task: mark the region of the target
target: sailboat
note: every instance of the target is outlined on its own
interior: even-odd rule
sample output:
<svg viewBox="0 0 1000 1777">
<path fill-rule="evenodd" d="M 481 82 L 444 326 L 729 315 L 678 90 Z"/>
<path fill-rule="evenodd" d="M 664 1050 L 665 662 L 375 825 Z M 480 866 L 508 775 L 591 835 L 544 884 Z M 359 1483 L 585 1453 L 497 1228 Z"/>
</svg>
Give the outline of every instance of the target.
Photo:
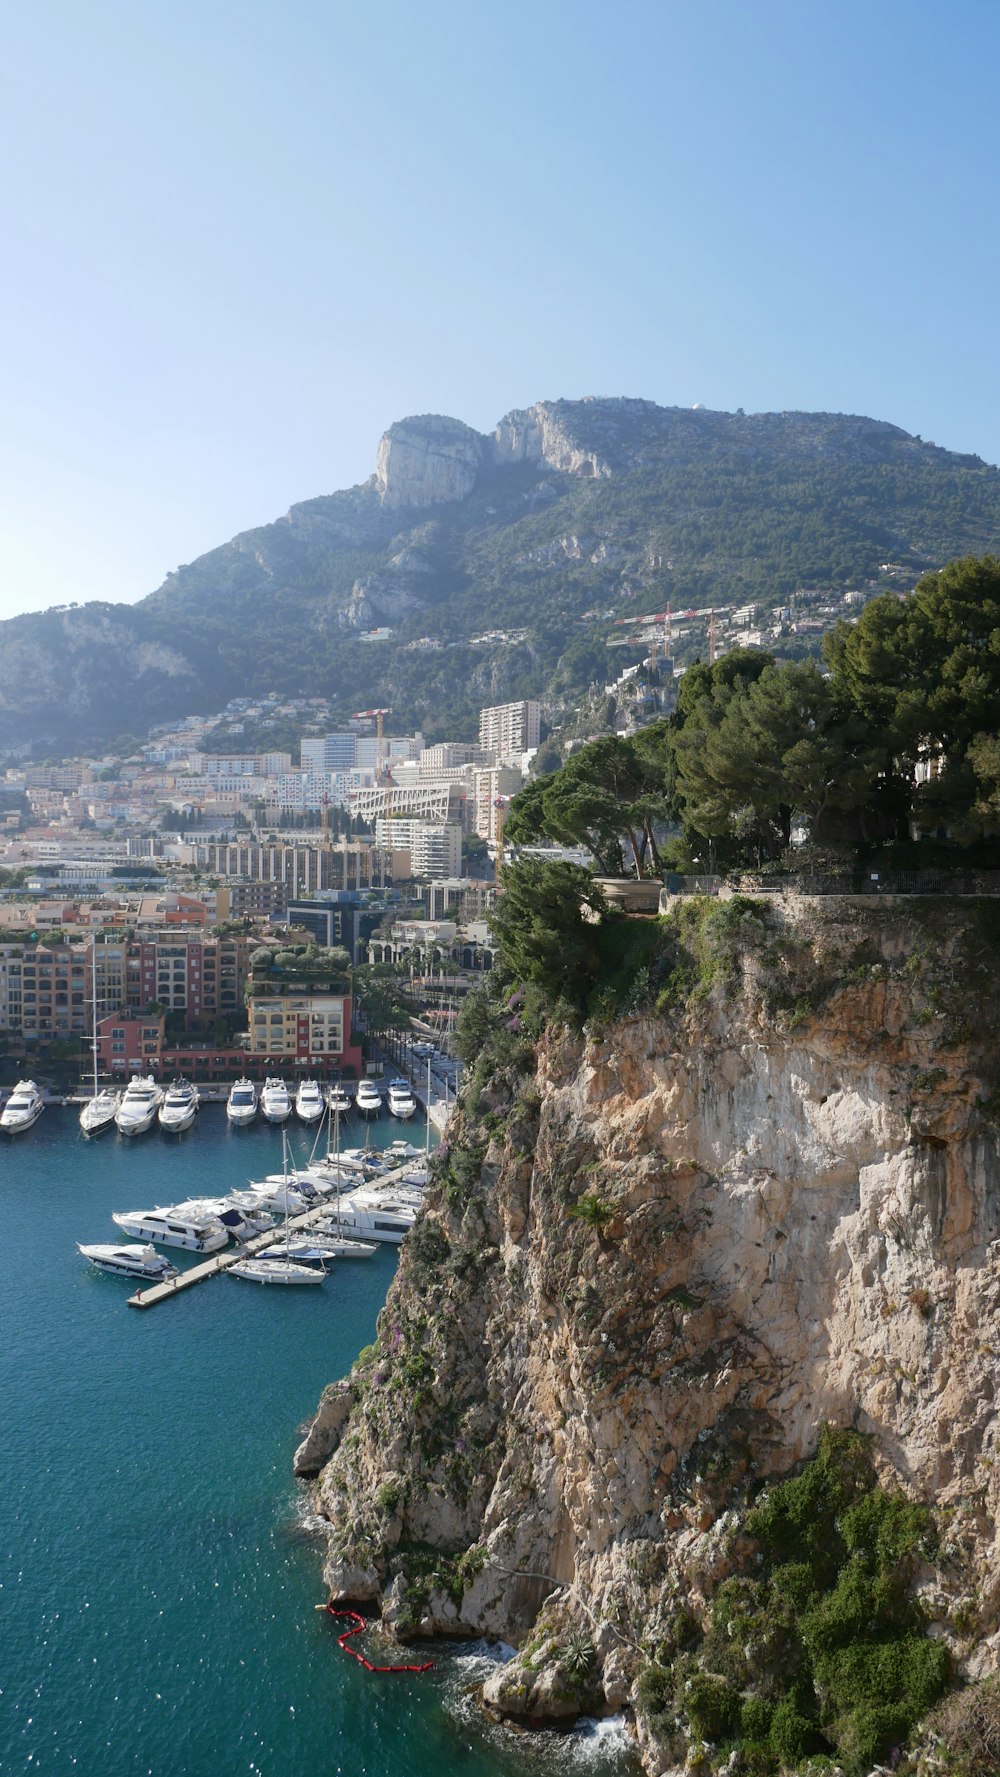
<svg viewBox="0 0 1000 1777">
<path fill-rule="evenodd" d="M 229 1275 L 267 1285 L 316 1285 L 325 1282 L 325 1268 L 295 1262 L 289 1250 L 289 1239 L 287 1215 L 288 1184 L 287 1136 L 282 1128 L 282 1151 L 283 1171 L 286 1181 L 286 1218 L 283 1247 L 273 1255 L 246 1258 L 229 1267 Z"/>
<path fill-rule="evenodd" d="M 92 1021 L 93 1077 L 94 1089 L 93 1096 L 82 1108 L 79 1121 L 83 1132 L 88 1135 L 95 1135 L 110 1127 L 115 1121 L 121 1098 L 121 1094 L 110 1089 L 100 1090 L 98 1079 L 98 1012 L 96 958 L 96 933 L 92 939 Z"/>
</svg>

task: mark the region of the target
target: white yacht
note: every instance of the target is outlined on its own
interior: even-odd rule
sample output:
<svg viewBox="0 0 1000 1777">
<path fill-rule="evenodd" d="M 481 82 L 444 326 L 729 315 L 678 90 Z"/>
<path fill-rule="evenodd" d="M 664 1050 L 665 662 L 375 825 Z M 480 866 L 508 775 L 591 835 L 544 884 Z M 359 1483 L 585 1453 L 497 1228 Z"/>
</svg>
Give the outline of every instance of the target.
<svg viewBox="0 0 1000 1777">
<path fill-rule="evenodd" d="M 215 1216 L 199 1213 L 187 1216 L 169 1209 L 154 1208 L 146 1211 L 113 1213 L 112 1219 L 123 1232 L 135 1238 L 204 1253 L 216 1251 L 227 1244 L 229 1236 L 227 1230 Z"/>
<path fill-rule="evenodd" d="M 355 1103 L 358 1110 L 365 1116 L 380 1115 L 382 1107 L 382 1096 L 374 1082 L 368 1079 L 362 1079 L 358 1085 Z"/>
<path fill-rule="evenodd" d="M 418 1107 L 408 1080 L 397 1079 L 390 1082 L 388 1088 L 388 1109 L 390 1114 L 402 1120 L 407 1120 L 413 1117 Z"/>
<path fill-rule="evenodd" d="M 316 1123 L 324 1114 L 325 1108 L 323 1094 L 316 1080 L 302 1080 L 296 1093 L 295 1108 L 298 1118 L 308 1124 Z"/>
<path fill-rule="evenodd" d="M 227 1117 L 230 1124 L 237 1127 L 247 1126 L 255 1120 L 258 1104 L 256 1087 L 249 1078 L 243 1077 L 235 1082 L 231 1089 L 227 1105 Z"/>
<path fill-rule="evenodd" d="M 326 1274 L 324 1268 L 296 1263 L 283 1257 L 270 1258 L 252 1257 L 238 1261 L 227 1268 L 227 1275 L 266 1285 L 320 1285 L 324 1283 Z"/>
<path fill-rule="evenodd" d="M 10 1134 L 21 1132 L 33 1126 L 44 1109 L 44 1100 L 34 1080 L 19 1081 L 14 1087 L 0 1116 L 0 1129 Z"/>
<path fill-rule="evenodd" d="M 349 1115 L 352 1103 L 349 1093 L 342 1082 L 336 1082 L 328 1088 L 327 1099 L 330 1111 L 343 1117 Z"/>
<path fill-rule="evenodd" d="M 161 1208 L 160 1213 L 167 1214 L 173 1219 L 190 1220 L 202 1220 L 209 1218 L 218 1221 L 239 1245 L 257 1235 L 271 1231 L 276 1225 L 274 1217 L 252 1195 L 244 1202 L 237 1193 L 218 1198 L 197 1198 Z"/>
<path fill-rule="evenodd" d="M 82 1131 L 88 1135 L 96 1135 L 113 1125 L 121 1102 L 121 1093 L 110 1089 L 95 1091 L 94 1095 L 82 1108 L 79 1121 Z"/>
<path fill-rule="evenodd" d="M 338 1200 L 336 1215 L 337 1226 L 348 1236 L 355 1235 L 385 1243 L 400 1243 L 412 1227 L 420 1207 L 391 1192 L 363 1188 L 347 1194 Z"/>
<path fill-rule="evenodd" d="M 178 1268 L 173 1265 L 150 1244 L 141 1245 L 133 1244 L 113 1245 L 109 1244 L 87 1245 L 78 1244 L 78 1251 L 100 1270 L 156 1282 L 166 1281 L 179 1275 Z"/>
<path fill-rule="evenodd" d="M 167 1091 L 158 1111 L 158 1120 L 161 1128 L 170 1133 L 180 1133 L 191 1127 L 199 1107 L 199 1095 L 196 1087 L 186 1080 L 181 1079 L 172 1084 Z"/>
<path fill-rule="evenodd" d="M 284 1124 L 291 1115 L 292 1106 L 289 1094 L 283 1080 L 274 1077 L 266 1079 L 260 1100 L 260 1108 L 266 1120 L 273 1124 Z"/>
<path fill-rule="evenodd" d="M 116 1126 L 122 1134 L 133 1135 L 145 1132 L 152 1126 L 163 1098 L 163 1091 L 151 1074 L 145 1077 L 136 1075 L 129 1083 L 116 1113 L 115 1120 Z"/>
</svg>

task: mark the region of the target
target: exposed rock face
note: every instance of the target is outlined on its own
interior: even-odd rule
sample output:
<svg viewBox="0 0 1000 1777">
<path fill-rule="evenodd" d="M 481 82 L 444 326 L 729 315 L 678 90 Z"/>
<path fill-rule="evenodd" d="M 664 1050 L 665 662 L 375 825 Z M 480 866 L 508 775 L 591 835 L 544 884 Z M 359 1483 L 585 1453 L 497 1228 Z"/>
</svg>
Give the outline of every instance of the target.
<svg viewBox="0 0 1000 1777">
<path fill-rule="evenodd" d="M 490 438 L 491 456 L 495 464 L 543 461 L 555 469 L 585 478 L 603 478 L 611 475 L 611 467 L 605 458 L 594 449 L 582 444 L 560 404 L 539 402 L 527 410 L 513 411 L 501 420 Z"/>
<path fill-rule="evenodd" d="M 740 1553 L 739 1512 L 750 1488 L 812 1453 L 824 1422 L 870 1432 L 882 1473 L 937 1509 L 945 1528 L 942 1564 L 925 1586 L 929 1618 L 973 1672 L 1000 1664 L 996 1356 L 1000 1343 L 1000 1165 L 996 1127 L 982 1107 L 996 1091 L 991 1037 L 979 1024 L 997 991 L 995 955 L 978 956 L 960 903 L 947 930 L 885 906 L 860 910 L 807 902 L 749 934 L 736 982 L 669 1019 L 633 1018 L 587 1040 L 549 1035 L 539 1050 L 536 1074 L 512 1105 L 497 1078 L 455 1132 L 438 1196 L 410 1241 L 380 1324 L 375 1360 L 350 1379 L 354 1406 L 318 1482 L 318 1505 L 331 1522 L 326 1577 L 332 1596 L 377 1599 L 394 1587 L 390 1619 L 409 1629 L 531 1637 L 520 1659 L 491 1679 L 488 1701 L 509 1715 L 571 1708 L 558 1651 L 570 1623 L 591 1637 L 601 1691 L 609 1706 L 621 1706 L 643 1661 L 668 1636 L 679 1599 L 700 1614 Z M 757 955 L 773 925 L 803 979 L 830 983 L 824 1004 L 794 1025 L 770 1003 Z M 409 1553 L 417 1544 L 440 1550 L 440 1571 L 415 1582 Z M 584 1192 L 601 1205 L 590 1225 L 577 1207 Z M 957 984 L 945 1013 L 934 981 Z"/>
<path fill-rule="evenodd" d="M 484 441 L 480 434 L 462 422 L 445 416 L 425 415 L 398 421 L 383 435 L 377 450 L 376 487 L 385 508 L 425 507 L 464 498 L 474 487 L 484 456 Z"/>
</svg>

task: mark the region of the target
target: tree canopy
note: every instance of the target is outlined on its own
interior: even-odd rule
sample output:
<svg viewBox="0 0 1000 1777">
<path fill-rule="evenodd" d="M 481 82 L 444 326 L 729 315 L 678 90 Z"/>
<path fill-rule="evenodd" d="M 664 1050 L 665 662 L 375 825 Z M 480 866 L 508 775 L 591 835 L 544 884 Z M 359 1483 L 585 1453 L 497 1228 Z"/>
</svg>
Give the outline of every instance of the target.
<svg viewBox="0 0 1000 1777">
<path fill-rule="evenodd" d="M 855 624 L 841 623 L 827 640 L 825 671 L 813 661 L 779 662 L 764 651 L 737 649 L 711 665 L 698 662 L 682 677 L 675 714 L 631 736 L 604 737 L 581 748 L 562 769 L 532 781 L 513 801 L 504 832 L 510 846 L 542 840 L 585 845 L 605 874 L 646 873 L 665 861 L 698 868 L 773 862 L 787 851 L 795 829 L 818 845 L 860 848 L 929 840 L 951 852 L 993 862 L 1000 831 L 1000 557 L 968 557 L 924 578 L 906 598 L 888 592 L 870 601 Z"/>
</svg>

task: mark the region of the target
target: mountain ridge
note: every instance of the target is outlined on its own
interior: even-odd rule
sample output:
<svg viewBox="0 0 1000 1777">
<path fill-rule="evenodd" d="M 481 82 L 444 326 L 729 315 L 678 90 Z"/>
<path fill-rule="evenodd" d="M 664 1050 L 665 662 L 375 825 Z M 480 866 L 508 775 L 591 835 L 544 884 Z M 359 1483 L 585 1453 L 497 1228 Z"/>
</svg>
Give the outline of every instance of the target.
<svg viewBox="0 0 1000 1777">
<path fill-rule="evenodd" d="M 637 396 L 539 402 L 506 414 L 489 434 L 442 415 L 412 416 L 391 425 L 380 440 L 374 473 L 362 484 L 296 503 L 282 517 L 244 532 L 166 576 L 161 586 L 134 605 L 89 604 L 17 617 L 0 624 L 0 746 L 93 748 L 148 722 L 215 709 L 229 697 L 273 687 L 334 695 L 343 703 L 390 703 L 402 719 L 469 727 L 477 703 L 533 694 L 556 709 L 609 671 L 607 644 L 616 618 L 667 603 L 746 602 L 780 606 L 798 586 L 868 585 L 886 554 L 915 577 L 957 554 L 1000 550 L 1000 471 L 974 456 L 950 452 L 868 416 L 800 413 L 754 414 L 662 407 Z M 473 641 L 483 629 L 508 631 L 507 640 Z M 381 627 L 392 633 L 380 643 L 361 639 Z"/>
</svg>

